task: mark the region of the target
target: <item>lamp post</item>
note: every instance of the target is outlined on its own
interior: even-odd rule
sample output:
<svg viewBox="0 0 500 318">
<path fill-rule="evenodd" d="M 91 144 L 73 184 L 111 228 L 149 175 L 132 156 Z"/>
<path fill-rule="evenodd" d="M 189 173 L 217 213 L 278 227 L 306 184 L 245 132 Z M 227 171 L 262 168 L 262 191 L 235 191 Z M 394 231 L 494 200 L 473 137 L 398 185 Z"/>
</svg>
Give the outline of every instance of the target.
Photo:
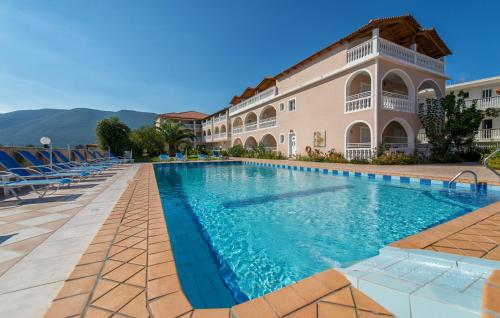
<svg viewBox="0 0 500 318">
<path fill-rule="evenodd" d="M 51 168 L 53 164 L 52 155 L 52 148 L 51 139 L 48 137 L 43 137 L 40 139 L 40 143 L 45 146 L 49 146 L 49 156 L 50 166 Z"/>
</svg>

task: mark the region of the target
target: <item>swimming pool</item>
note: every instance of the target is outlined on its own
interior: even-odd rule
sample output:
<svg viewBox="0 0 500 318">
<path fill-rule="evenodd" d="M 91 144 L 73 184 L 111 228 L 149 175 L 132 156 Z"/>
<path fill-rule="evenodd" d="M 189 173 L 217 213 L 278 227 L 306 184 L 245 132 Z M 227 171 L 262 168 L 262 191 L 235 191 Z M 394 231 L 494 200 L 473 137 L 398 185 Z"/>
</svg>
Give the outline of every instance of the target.
<svg viewBox="0 0 500 318">
<path fill-rule="evenodd" d="M 419 183 L 406 183 L 350 176 L 334 175 L 330 172 L 301 171 L 232 163 L 224 164 L 201 164 L 155 165 L 155 171 L 181 284 L 186 295 L 194 308 L 225 307 L 266 294 L 296 281 L 332 267 L 344 267 L 377 254 L 378 250 L 387 244 L 496 201 L 500 197 L 492 192 L 478 194 L 467 189 L 448 190 L 440 186 L 423 185 Z"/>
</svg>

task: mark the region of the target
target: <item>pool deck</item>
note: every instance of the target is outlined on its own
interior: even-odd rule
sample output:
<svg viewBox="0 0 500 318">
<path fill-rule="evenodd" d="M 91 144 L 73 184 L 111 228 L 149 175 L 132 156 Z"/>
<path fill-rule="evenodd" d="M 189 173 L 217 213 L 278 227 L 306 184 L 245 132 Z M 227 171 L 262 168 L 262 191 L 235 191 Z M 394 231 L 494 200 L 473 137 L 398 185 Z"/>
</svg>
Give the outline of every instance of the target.
<svg viewBox="0 0 500 318">
<path fill-rule="evenodd" d="M 231 308 L 209 309 L 193 309 L 184 295 L 178 279 L 161 202 L 152 164 L 135 165 L 118 176 L 122 184 L 113 192 L 116 197 L 106 201 L 108 212 L 98 214 L 103 217 L 98 223 L 101 228 L 84 243 L 86 248 L 78 248 L 72 255 L 73 269 L 52 278 L 57 283 L 42 283 L 32 288 L 20 288 L 17 297 L 0 298 L 2 302 L 1 316 L 40 317 L 44 311 L 29 311 L 24 304 L 33 302 L 33 298 L 22 293 L 31 289 L 36 296 L 54 299 L 45 317 L 112 317 L 327 317 L 391 317 L 391 313 L 352 286 L 344 275 L 332 269 L 305 279 L 277 291 Z M 494 259 L 498 256 L 500 233 L 499 202 L 434 228 L 394 243 L 398 247 L 427 249 L 448 248 L 445 252 Z M 282 161 L 289 164 L 330 169 L 361 171 L 429 177 L 434 175 L 429 170 L 421 171 L 422 166 L 399 166 L 388 172 L 384 166 L 318 164 L 306 162 Z M 490 276 L 483 293 L 484 318 L 500 313 L 500 273 L 496 271 Z M 18 276 L 19 283 L 32 281 L 34 276 Z M 479 177 L 491 184 L 493 177 L 486 174 Z M 51 288 L 48 294 L 36 288 L 47 286 Z M 10 312 L 4 309 L 6 302 L 20 302 L 9 306 Z M 413 172 L 404 173 L 399 167 L 407 168 L 413 167 Z M 59 246 L 59 254 L 64 254 L 68 246 Z M 41 277 L 50 269 L 40 266 Z M 66 203 L 51 203 L 53 210 Z M 435 177 L 447 178 L 441 168 L 441 175 L 436 172 Z M 437 228 L 438 232 L 430 234 L 426 232 Z M 0 277 L 0 282 L 14 267 Z M 455 174 L 456 166 L 447 173 Z M 104 192 L 104 187 L 95 192 Z M 440 170 L 440 165 L 432 169 Z"/>
</svg>

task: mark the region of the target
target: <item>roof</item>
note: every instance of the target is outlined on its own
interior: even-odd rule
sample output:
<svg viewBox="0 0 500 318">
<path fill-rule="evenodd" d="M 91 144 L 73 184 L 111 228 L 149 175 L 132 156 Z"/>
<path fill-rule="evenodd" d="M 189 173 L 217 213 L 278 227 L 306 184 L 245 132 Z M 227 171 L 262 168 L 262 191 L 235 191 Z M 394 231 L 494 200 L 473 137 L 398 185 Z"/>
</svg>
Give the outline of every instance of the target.
<svg viewBox="0 0 500 318">
<path fill-rule="evenodd" d="M 440 37 L 434 28 L 426 29 L 422 28 L 412 15 L 408 14 L 404 15 L 384 18 L 372 19 L 368 23 L 352 33 L 317 52 L 275 76 L 276 79 L 280 79 L 300 67 L 313 61 L 338 47 L 354 40 L 371 36 L 372 30 L 378 28 L 380 37 L 396 43 L 403 46 L 408 47 L 413 43 L 417 43 L 417 51 L 434 58 L 439 58 L 451 54 L 450 50 Z"/>
<path fill-rule="evenodd" d="M 161 118 L 176 119 L 185 119 L 200 120 L 204 119 L 209 116 L 207 114 L 195 111 L 188 111 L 184 112 L 174 112 L 157 115 Z"/>
<path fill-rule="evenodd" d="M 233 97 L 230 102 L 231 105 L 235 105 L 244 100 L 255 95 L 256 94 L 276 85 L 276 79 L 273 77 L 266 77 L 255 87 L 248 87 L 244 90 L 242 94 L 238 96 L 237 95 L 233 96 Z"/>
<path fill-rule="evenodd" d="M 498 83 L 496 84 L 500 86 L 500 76 L 494 76 L 496 77 L 492 77 L 486 78 L 470 81 L 448 85 L 446 87 L 447 90 L 453 89 L 464 88 L 472 87 L 491 84 Z"/>
</svg>

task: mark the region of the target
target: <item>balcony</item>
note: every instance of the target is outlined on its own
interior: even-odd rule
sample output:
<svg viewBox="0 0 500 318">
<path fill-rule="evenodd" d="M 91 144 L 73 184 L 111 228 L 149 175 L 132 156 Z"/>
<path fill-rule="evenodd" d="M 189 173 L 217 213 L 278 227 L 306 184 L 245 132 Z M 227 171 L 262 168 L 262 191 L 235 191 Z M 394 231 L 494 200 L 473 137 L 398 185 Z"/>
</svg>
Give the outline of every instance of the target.
<svg viewBox="0 0 500 318">
<path fill-rule="evenodd" d="M 247 110 L 255 106 L 265 102 L 271 99 L 277 95 L 277 87 L 271 87 L 249 98 L 234 106 L 230 107 L 229 111 L 229 115 L 232 116 Z"/>
<path fill-rule="evenodd" d="M 204 127 L 213 125 L 212 124 L 212 120 L 208 121 L 206 121 L 202 123 L 203 128 Z"/>
<path fill-rule="evenodd" d="M 481 99 L 469 99 L 465 100 L 465 103 L 466 107 L 470 107 L 475 101 L 476 103 L 476 108 L 479 109 L 484 110 L 488 108 L 499 108 L 500 106 L 500 96 L 496 96 L 496 97 L 485 98 Z"/>
<path fill-rule="evenodd" d="M 244 131 L 245 129 L 245 132 L 257 130 L 258 127 L 257 122 L 255 122 L 251 123 L 245 124 Z"/>
<path fill-rule="evenodd" d="M 392 58 L 436 73 L 444 74 L 444 63 L 442 60 L 433 58 L 379 37 L 375 37 L 371 39 L 347 50 L 347 65 L 358 63 L 380 55 Z"/>
<path fill-rule="evenodd" d="M 371 98 L 371 91 L 366 91 L 361 93 L 352 95 L 346 97 L 345 107 L 345 111 L 346 113 L 351 112 L 355 112 L 364 110 L 369 109 L 372 107 Z"/>
<path fill-rule="evenodd" d="M 361 160 L 367 160 L 371 159 L 373 155 L 373 151 L 371 147 L 371 143 L 347 143 L 347 147 L 345 153 L 345 158 L 348 160 L 354 160 L 352 159 Z"/>
<path fill-rule="evenodd" d="M 404 112 L 415 113 L 415 102 L 406 95 L 387 91 L 383 91 L 382 96 L 382 108 L 387 110 L 391 110 Z"/>
<path fill-rule="evenodd" d="M 228 135 L 227 132 L 223 132 L 225 133 L 221 133 L 213 135 L 213 141 L 224 141 L 228 139 Z"/>
<path fill-rule="evenodd" d="M 271 117 L 269 118 L 261 119 L 259 122 L 259 129 L 270 128 L 275 127 L 277 126 L 277 122 L 276 117 Z"/>
<path fill-rule="evenodd" d="M 500 141 L 500 128 L 494 128 L 490 129 L 480 129 L 476 135 L 476 141 L 484 142 L 491 141 Z"/>
<path fill-rule="evenodd" d="M 233 128 L 233 135 L 239 134 L 243 133 L 243 127 L 241 126 L 239 127 L 237 127 Z"/>
</svg>

